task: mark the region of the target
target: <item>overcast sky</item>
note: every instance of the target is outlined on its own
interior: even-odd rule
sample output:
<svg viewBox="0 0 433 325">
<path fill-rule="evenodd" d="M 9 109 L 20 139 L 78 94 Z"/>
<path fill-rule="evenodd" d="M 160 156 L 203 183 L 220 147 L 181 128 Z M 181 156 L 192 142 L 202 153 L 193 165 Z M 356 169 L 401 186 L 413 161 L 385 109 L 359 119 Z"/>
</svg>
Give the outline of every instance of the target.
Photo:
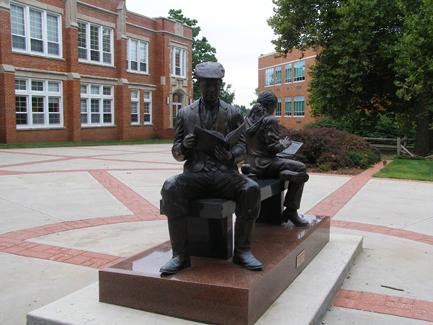
<svg viewBox="0 0 433 325">
<path fill-rule="evenodd" d="M 195 0 L 155 0 L 151 1 L 135 0 L 126 0 L 127 9 L 149 17 L 167 17 L 169 9 L 181 9 L 186 17 L 197 19 L 202 30 L 200 36 L 205 36 L 211 45 L 216 48 L 218 61 L 224 65 L 226 71 L 225 82 L 231 84 L 235 92 L 235 98 L 234 103 L 247 106 L 255 97 L 255 89 L 257 88 L 258 78 L 257 68 L 259 55 L 275 51 L 271 42 L 274 37 L 272 29 L 268 26 L 266 21 L 273 13 L 273 7 L 272 0 L 249 1 L 245 0 L 221 0 L 217 1 Z"/>
</svg>

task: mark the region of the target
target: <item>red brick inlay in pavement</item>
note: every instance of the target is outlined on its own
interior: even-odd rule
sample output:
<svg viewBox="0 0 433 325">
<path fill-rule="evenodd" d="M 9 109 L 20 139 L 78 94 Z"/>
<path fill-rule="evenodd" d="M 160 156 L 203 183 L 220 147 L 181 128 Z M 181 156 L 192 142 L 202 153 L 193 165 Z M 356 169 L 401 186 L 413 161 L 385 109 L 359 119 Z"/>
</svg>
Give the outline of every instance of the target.
<svg viewBox="0 0 433 325">
<path fill-rule="evenodd" d="M 433 301 L 427 301 L 379 294 L 360 291 L 346 290 L 343 289 L 338 292 L 334 301 L 334 306 L 359 310 L 403 317 L 407 318 L 416 319 L 433 322 Z"/>
<path fill-rule="evenodd" d="M 160 215 L 159 210 L 155 207 L 148 201 L 131 189 L 126 185 L 105 171 L 94 170 L 89 173 L 114 196 L 121 202 L 130 210 L 137 216 L 144 218 L 147 220 L 160 220 L 165 218 L 164 216 Z"/>
<path fill-rule="evenodd" d="M 23 256 L 30 257 L 90 267 L 99 268 L 108 266 L 119 261 L 121 257 L 117 256 L 61 247 L 30 242 L 26 240 L 34 238 L 65 231 L 110 224 L 132 222 L 147 220 L 147 217 L 130 215 L 130 216 L 103 217 L 74 221 L 68 221 L 20 230 L 5 233 L 0 235 L 0 252 Z"/>
<path fill-rule="evenodd" d="M 12 254 L 20 256 L 37 258 L 39 259 L 50 260 L 64 263 L 89 267 L 96 268 L 102 268 L 116 263 L 122 259 L 121 257 L 117 256 L 67 248 L 43 244 L 8 239 L 0 237 L 0 252 Z"/>
<path fill-rule="evenodd" d="M 324 215 L 332 217 L 336 215 L 359 190 L 369 181 L 373 174 L 374 174 L 384 167 L 383 162 L 377 164 L 358 175 L 354 176 L 334 192 L 321 201 L 308 211 L 307 214 L 320 215 Z"/>
<path fill-rule="evenodd" d="M 411 240 L 428 244 L 433 246 L 433 236 L 428 235 L 406 230 L 393 228 L 379 225 L 369 224 L 349 221 L 331 220 L 331 226 L 340 228 L 356 230 L 373 233 L 375 233 Z"/>
<path fill-rule="evenodd" d="M 68 160 L 79 159 L 76 157 L 65 157 L 63 158 L 59 158 L 46 160 L 40 161 L 26 162 L 13 164 L 5 165 L 0 166 L 0 168 L 17 167 L 30 165 L 34 165 L 48 163 L 64 161 Z"/>
</svg>

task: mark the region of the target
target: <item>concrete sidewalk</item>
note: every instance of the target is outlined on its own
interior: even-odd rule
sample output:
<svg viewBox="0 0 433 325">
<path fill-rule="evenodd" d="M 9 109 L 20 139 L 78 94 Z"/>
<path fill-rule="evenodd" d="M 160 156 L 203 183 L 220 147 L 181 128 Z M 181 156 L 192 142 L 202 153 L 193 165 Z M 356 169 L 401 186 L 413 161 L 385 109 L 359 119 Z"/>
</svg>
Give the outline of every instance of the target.
<svg viewBox="0 0 433 325">
<path fill-rule="evenodd" d="M 97 281 L 97 269 L 121 258 L 168 240 L 167 226 L 164 217 L 159 215 L 160 188 L 167 177 L 181 172 L 183 166 L 171 157 L 170 145 L 135 145 L 121 146 L 0 150 L 0 256 L 2 284 L 0 288 L 0 324 L 25 324 L 25 314 Z M 313 174 L 306 186 L 301 210 L 332 215 L 333 219 L 332 231 L 336 233 L 364 235 L 364 249 L 334 302 L 334 306 L 322 321 L 327 324 L 423 324 L 433 323 L 433 283 L 431 274 L 433 267 L 433 183 L 376 179 L 370 179 L 373 170 L 355 177 Z"/>
</svg>

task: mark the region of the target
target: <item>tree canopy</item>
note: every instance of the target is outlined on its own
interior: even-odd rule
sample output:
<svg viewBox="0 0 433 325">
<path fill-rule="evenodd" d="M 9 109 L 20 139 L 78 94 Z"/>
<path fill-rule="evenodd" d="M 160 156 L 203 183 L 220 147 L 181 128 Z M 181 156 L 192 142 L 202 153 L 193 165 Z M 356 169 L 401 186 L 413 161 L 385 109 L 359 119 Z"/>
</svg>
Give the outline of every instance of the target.
<svg viewBox="0 0 433 325">
<path fill-rule="evenodd" d="M 192 28 L 192 34 L 193 38 L 192 47 L 192 65 L 193 71 L 197 64 L 208 61 L 215 62 L 217 61 L 216 53 L 216 49 L 208 42 L 207 38 L 203 36 L 200 39 L 199 34 L 201 33 L 201 29 L 198 24 L 198 20 L 185 17 L 181 9 L 170 9 L 168 13 L 169 14 L 168 18 L 173 19 L 179 21 Z M 229 84 L 227 85 L 223 82 L 221 93 L 221 98 L 226 102 L 230 104 L 233 102 L 235 95 L 234 91 L 231 90 L 231 85 Z M 197 81 L 194 77 L 193 80 L 193 98 L 197 100 L 200 96 L 200 92 Z"/>
<path fill-rule="evenodd" d="M 310 100 L 314 113 L 348 121 L 357 129 L 376 122 L 381 114 L 389 114 L 402 122 L 402 127 L 408 128 L 415 123 L 417 130 L 417 152 L 424 155 L 433 147 L 433 135 L 429 129 L 431 121 L 431 103 L 426 100 L 432 97 L 433 50 L 431 41 L 433 34 L 433 0 L 273 0 L 275 5 L 274 14 L 268 21 L 278 37 L 273 41 L 277 52 L 286 53 L 293 48 L 304 49 L 312 47 L 318 51 L 315 64 L 311 70 Z M 422 122 L 419 116 L 424 116 Z"/>
</svg>

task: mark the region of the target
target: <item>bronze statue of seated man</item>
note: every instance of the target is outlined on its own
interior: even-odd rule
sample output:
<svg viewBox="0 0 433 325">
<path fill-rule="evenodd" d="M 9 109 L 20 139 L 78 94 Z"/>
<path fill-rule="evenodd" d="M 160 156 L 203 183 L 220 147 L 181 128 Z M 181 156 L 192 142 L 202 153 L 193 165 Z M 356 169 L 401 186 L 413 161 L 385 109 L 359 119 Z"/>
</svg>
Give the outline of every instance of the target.
<svg viewBox="0 0 433 325">
<path fill-rule="evenodd" d="M 247 162 L 250 166 L 253 172 L 259 178 L 280 178 L 289 181 L 289 185 L 284 202 L 285 209 L 282 214 L 282 220 L 286 223 L 289 219 L 296 227 L 303 227 L 309 225 L 298 213 L 303 192 L 304 184 L 308 181 L 309 177 L 306 171 L 306 166 L 301 162 L 290 159 L 279 157 L 276 155 L 291 145 L 291 141 L 287 138 L 281 139 L 278 128 L 278 120 L 273 116 L 277 103 L 277 98 L 271 91 L 266 91 L 259 94 L 257 102 L 250 111 L 249 115 L 246 119 L 247 128 L 246 132 L 247 154 Z"/>
<path fill-rule="evenodd" d="M 245 139 L 243 132 L 235 143 L 225 148 L 219 145 L 215 146 L 213 151 L 201 150 L 203 143 L 199 146 L 200 139 L 194 133 L 199 128 L 212 132 L 217 131 L 224 136 L 237 129 L 243 124 L 244 120 L 239 110 L 219 99 L 224 69 L 221 64 L 214 62 L 204 62 L 196 66 L 195 74 L 199 82 L 201 98 L 190 105 L 181 109 L 177 115 L 176 128 L 176 133 L 172 150 L 173 157 L 179 161 L 185 161 L 183 173 L 169 178 L 164 183 L 161 192 L 164 211 L 168 219 L 168 224 L 173 256 L 159 271 L 163 274 L 173 274 L 185 268 L 190 266 L 190 258 L 187 249 L 187 218 L 191 213 L 191 202 L 198 199 L 209 198 L 221 198 L 236 201 L 235 241 L 233 262 L 251 270 L 262 270 L 263 264 L 251 253 L 251 239 L 254 227 L 260 208 L 260 192 L 258 184 L 253 180 L 238 172 L 237 163 L 244 159 L 246 154 Z"/>
</svg>

